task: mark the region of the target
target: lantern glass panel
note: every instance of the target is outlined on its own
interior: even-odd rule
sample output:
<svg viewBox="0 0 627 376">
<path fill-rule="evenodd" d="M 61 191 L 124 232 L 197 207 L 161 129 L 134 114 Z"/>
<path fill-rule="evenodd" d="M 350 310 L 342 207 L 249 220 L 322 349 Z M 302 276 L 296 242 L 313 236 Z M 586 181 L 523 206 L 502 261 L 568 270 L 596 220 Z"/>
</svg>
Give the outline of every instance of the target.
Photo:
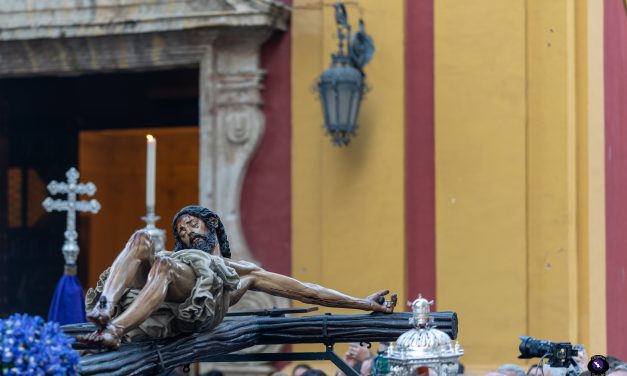
<svg viewBox="0 0 627 376">
<path fill-rule="evenodd" d="M 322 84 L 324 83 L 319 83 L 318 88 L 320 95 L 320 102 L 321 102 L 324 119 L 325 124 L 329 124 L 330 120 L 330 118 L 328 112 L 328 104 L 327 93 L 328 85 Z"/>
<path fill-rule="evenodd" d="M 349 107 L 350 109 L 349 118 L 349 122 L 350 120 L 351 124 L 357 124 L 357 118 L 361 102 L 362 96 L 362 91 L 363 89 L 361 83 L 360 85 L 355 85 L 357 86 L 355 89 L 354 94 L 351 99 L 351 103 Z"/>
<path fill-rule="evenodd" d="M 349 82 L 342 82 L 338 87 L 338 93 L 339 101 L 338 112 L 339 124 L 342 130 L 349 131 L 352 124 L 350 120 L 351 110 L 350 106 L 352 103 L 352 98 L 355 94 L 354 87 L 355 85 Z"/>
<path fill-rule="evenodd" d="M 329 126 L 333 125 L 333 126 L 337 125 L 338 121 L 337 114 L 337 92 L 334 84 L 326 83 L 323 88 L 323 94 L 322 92 L 324 106 L 323 110 L 325 113 L 325 117 Z"/>
</svg>

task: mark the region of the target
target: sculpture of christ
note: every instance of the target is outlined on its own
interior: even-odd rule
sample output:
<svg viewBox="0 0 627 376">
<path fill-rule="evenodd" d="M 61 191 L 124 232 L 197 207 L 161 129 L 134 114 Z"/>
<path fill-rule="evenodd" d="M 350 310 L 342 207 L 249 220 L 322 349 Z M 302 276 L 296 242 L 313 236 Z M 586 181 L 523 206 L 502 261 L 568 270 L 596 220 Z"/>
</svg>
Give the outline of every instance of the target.
<svg viewBox="0 0 627 376">
<path fill-rule="evenodd" d="M 218 216 L 208 209 L 200 206 L 187 206 L 176 214 L 173 221 L 175 248 L 172 252 L 164 251 L 155 254 L 150 236 L 141 230 L 133 234 L 110 268 L 103 272 L 95 289 L 90 289 L 86 295 L 87 317 L 101 329 L 79 338 L 80 342 L 100 345 L 113 349 L 119 348 L 122 338 L 132 340 L 138 338 L 164 338 L 186 333 L 208 330 L 221 323 L 229 307 L 237 303 L 248 290 L 258 291 L 307 303 L 331 307 L 348 308 L 381 312 L 392 312 L 398 299 L 393 293 L 389 301 L 384 300 L 389 290 L 381 290 L 363 299 L 354 297 L 314 284 L 301 282 L 290 277 L 267 271 L 250 262 L 232 260 L 226 232 Z"/>
</svg>

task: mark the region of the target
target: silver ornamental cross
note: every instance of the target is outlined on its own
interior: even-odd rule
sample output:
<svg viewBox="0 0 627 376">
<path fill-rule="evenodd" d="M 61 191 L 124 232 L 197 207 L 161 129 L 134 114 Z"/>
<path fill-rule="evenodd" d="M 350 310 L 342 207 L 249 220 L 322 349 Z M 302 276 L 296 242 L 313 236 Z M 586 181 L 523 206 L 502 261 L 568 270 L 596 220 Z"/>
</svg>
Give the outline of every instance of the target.
<svg viewBox="0 0 627 376">
<path fill-rule="evenodd" d="M 79 174 L 78 170 L 73 167 L 66 172 L 67 182 L 62 182 L 52 181 L 48 184 L 47 189 L 52 195 L 61 194 L 68 194 L 67 200 L 65 201 L 48 197 L 42 203 L 46 211 L 50 212 L 55 210 L 60 211 L 67 211 L 67 222 L 66 231 L 64 232 L 65 240 L 62 250 L 66 265 L 75 265 L 79 251 L 79 247 L 77 242 L 78 234 L 76 230 L 76 212 L 91 212 L 95 214 L 100 210 L 101 206 L 97 200 L 93 199 L 89 201 L 77 201 L 77 195 L 86 194 L 92 197 L 96 191 L 96 187 L 92 182 L 84 183 L 78 183 Z"/>
</svg>

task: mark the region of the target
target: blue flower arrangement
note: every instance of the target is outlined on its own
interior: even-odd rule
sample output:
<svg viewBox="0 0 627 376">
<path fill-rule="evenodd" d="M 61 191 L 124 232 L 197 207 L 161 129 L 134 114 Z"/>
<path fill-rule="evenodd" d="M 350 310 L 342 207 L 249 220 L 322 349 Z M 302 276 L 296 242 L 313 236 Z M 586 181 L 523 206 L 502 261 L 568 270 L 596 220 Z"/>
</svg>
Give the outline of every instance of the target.
<svg viewBox="0 0 627 376">
<path fill-rule="evenodd" d="M 36 316 L 32 317 L 25 314 L 15 314 L 6 319 L 0 319 L 0 371 L 2 375 L 79 375 L 79 355 L 70 347 L 74 340 L 63 333 L 60 329 L 58 324 L 53 322 L 46 322 L 40 317 Z"/>
</svg>

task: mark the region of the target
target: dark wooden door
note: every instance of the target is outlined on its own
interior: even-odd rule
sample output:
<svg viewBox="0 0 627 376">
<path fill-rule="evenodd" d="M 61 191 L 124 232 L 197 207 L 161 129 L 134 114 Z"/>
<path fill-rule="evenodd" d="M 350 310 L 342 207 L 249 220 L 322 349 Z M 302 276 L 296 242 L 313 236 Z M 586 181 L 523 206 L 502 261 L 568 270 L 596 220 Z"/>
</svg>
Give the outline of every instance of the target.
<svg viewBox="0 0 627 376">
<path fill-rule="evenodd" d="M 5 310 L 9 313 L 26 313 L 47 317 L 48 308 L 55 287 L 63 272 L 63 259 L 61 250 L 65 228 L 65 215 L 61 213 L 46 213 L 41 204 L 47 193 L 46 186 L 50 180 L 65 180 L 65 171 L 77 162 L 77 132 L 69 127 L 64 118 L 53 116 L 54 101 L 49 102 L 50 109 L 43 106 L 32 108 L 30 91 L 23 91 L 13 86 L 10 95 L 4 95 L 8 107 L 5 113 L 7 123 L 6 138 L 8 143 L 5 171 L 6 189 L 6 206 L 2 206 L 6 221 L 3 227 L 6 238 L 2 241 L 5 267 L 3 295 L 5 300 Z"/>
<path fill-rule="evenodd" d="M 0 314 L 22 312 L 47 316 L 48 306 L 56 285 L 63 272 L 63 257 L 61 251 L 66 218 L 64 212 L 44 213 L 40 202 L 47 196 L 46 186 L 50 180 L 64 181 L 66 170 L 73 166 L 79 168 L 79 131 L 157 127 L 177 127 L 198 124 L 198 68 L 168 71 L 118 73 L 72 77 L 40 77 L 0 79 L 0 102 L 4 101 L 6 110 L 0 112 Z M 78 259 L 79 279 L 86 288 L 90 228 L 97 215 L 78 216 L 77 227 L 81 252 Z M 115 185 L 100 185 L 95 181 L 98 187 L 96 198 L 101 194 L 112 198 Z M 89 176 L 81 176 L 81 181 L 89 181 Z M 131 216 L 141 225 L 136 213 Z M 138 156 L 146 155 L 140 147 Z M 195 202 L 195 193 L 188 201 Z M 172 214 L 159 211 L 164 217 Z M 116 252 L 122 244 L 114 247 Z M 139 163 L 130 159 L 129 163 Z M 129 213 L 116 213 L 122 216 Z M 121 236 L 130 236 L 125 232 Z"/>
</svg>

